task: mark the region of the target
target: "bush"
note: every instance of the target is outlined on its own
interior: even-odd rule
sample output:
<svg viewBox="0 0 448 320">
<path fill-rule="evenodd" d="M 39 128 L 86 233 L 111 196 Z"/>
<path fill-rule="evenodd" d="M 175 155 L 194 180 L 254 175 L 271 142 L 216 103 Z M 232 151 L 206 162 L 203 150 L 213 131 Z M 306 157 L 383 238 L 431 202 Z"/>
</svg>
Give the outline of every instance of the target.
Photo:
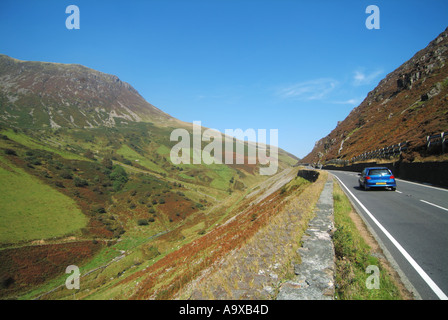
<svg viewBox="0 0 448 320">
<path fill-rule="evenodd" d="M 73 177 L 73 176 L 70 172 L 66 171 L 65 171 L 63 172 L 62 172 L 60 176 L 62 177 L 60 178 L 67 179 L 72 179 Z"/>
<path fill-rule="evenodd" d="M 90 150 L 87 150 L 84 154 L 85 157 L 92 160 L 96 160 L 95 157 L 94 153 Z"/>
<path fill-rule="evenodd" d="M 111 159 L 107 157 L 106 157 L 101 161 L 103 162 L 101 162 L 103 166 L 110 170 L 113 168 L 113 163 Z"/>
<path fill-rule="evenodd" d="M 65 188 L 65 187 L 62 182 L 58 181 L 57 182 L 56 180 L 55 185 L 60 188 Z"/>
<path fill-rule="evenodd" d="M 13 283 L 14 285 L 15 280 L 11 277 L 5 277 L 0 280 L 0 286 L 2 289 L 6 289 L 10 287 Z"/>
<path fill-rule="evenodd" d="M 196 203 L 195 207 L 196 205 L 196 208 L 203 209 L 204 209 L 204 205 L 200 203 Z"/>
<path fill-rule="evenodd" d="M 5 149 L 5 154 L 10 155 L 18 156 L 17 155 L 17 154 L 15 150 L 11 149 Z"/>
<path fill-rule="evenodd" d="M 113 168 L 112 172 L 110 174 L 110 179 L 114 181 L 113 183 L 113 187 L 115 191 L 119 191 L 128 180 L 128 177 L 126 172 L 123 167 L 119 166 L 120 165 L 115 165 Z"/>
<path fill-rule="evenodd" d="M 77 177 L 74 178 L 74 183 L 76 187 L 83 187 L 88 186 L 88 182 L 85 180 L 81 178 Z"/>
<path fill-rule="evenodd" d="M 129 159 L 125 159 L 124 157 L 123 162 L 125 164 L 131 166 L 133 166 L 132 160 L 131 162 Z"/>
<path fill-rule="evenodd" d="M 106 211 L 104 207 L 97 207 L 95 210 L 96 212 L 101 214 L 106 213 Z"/>
<path fill-rule="evenodd" d="M 123 185 L 120 181 L 114 181 L 112 185 L 114 191 L 116 192 L 120 190 L 121 190 L 121 189 Z"/>
<path fill-rule="evenodd" d="M 114 237 L 116 238 L 120 238 L 119 237 L 126 232 L 125 231 L 121 226 L 119 226 L 115 229 L 114 233 Z"/>
<path fill-rule="evenodd" d="M 39 161 L 41 160 L 33 157 L 30 159 L 29 160 L 32 165 L 42 165 L 41 161 Z"/>
<path fill-rule="evenodd" d="M 120 181 L 124 183 L 128 181 L 128 177 L 126 172 L 123 167 L 119 166 L 120 165 L 115 165 L 110 175 L 110 179 L 116 181 Z"/>
<path fill-rule="evenodd" d="M 138 221 L 138 225 L 141 226 L 148 225 L 149 223 L 147 219 L 139 219 Z"/>
</svg>

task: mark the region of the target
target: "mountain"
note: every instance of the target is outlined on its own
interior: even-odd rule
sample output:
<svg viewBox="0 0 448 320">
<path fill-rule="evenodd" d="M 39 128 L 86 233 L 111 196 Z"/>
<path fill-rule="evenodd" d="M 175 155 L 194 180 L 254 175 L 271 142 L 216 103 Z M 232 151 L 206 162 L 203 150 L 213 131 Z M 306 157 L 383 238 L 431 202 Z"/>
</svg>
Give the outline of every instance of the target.
<svg viewBox="0 0 448 320">
<path fill-rule="evenodd" d="M 18 60 L 4 55 L 0 55 L 0 124 L 7 127 L 27 130 L 42 129 L 87 129 L 110 128 L 134 128 L 140 123 L 140 127 L 150 126 L 152 131 L 156 131 L 157 137 L 161 128 L 183 128 L 192 131 L 192 124 L 181 121 L 171 116 L 149 103 L 129 84 L 120 80 L 117 76 L 103 73 L 78 64 L 66 64 Z M 298 159 L 294 156 L 283 150 L 278 151 L 284 158 Z M 162 134 L 164 139 L 170 136 L 169 129 Z"/>
<path fill-rule="evenodd" d="M 109 286 L 122 285 L 119 281 L 128 279 L 145 264 L 164 270 L 155 279 L 151 273 L 145 273 L 142 279 L 158 282 L 149 290 L 165 292 L 165 287 L 178 282 L 178 276 L 189 278 L 197 275 L 242 242 L 236 233 L 246 236 L 255 232 L 262 226 L 257 217 L 274 215 L 278 210 L 277 206 L 291 194 L 277 190 L 282 184 L 272 182 L 278 179 L 284 183 L 295 176 L 293 166 L 298 159 L 285 151 L 278 149 L 278 174 L 271 176 L 260 174 L 261 163 L 248 163 L 248 155 L 241 164 L 172 163 L 170 152 L 178 142 L 169 139 L 176 128 L 193 132 L 192 125 L 174 118 L 145 101 L 132 86 L 113 76 L 78 65 L 21 61 L 2 55 L 0 62 L 0 222 L 0 298 L 35 298 L 55 290 L 55 283 L 65 283 L 67 265 L 80 266 L 82 275 L 93 271 L 94 280 L 83 276 L 83 285 L 94 299 L 100 289 L 107 298 L 122 296 L 121 289 L 109 291 Z M 273 207 L 266 213 L 262 203 L 250 207 L 252 212 L 241 213 L 254 200 L 246 198 L 261 191 L 267 188 L 266 197 L 275 191 L 267 204 Z M 244 151 L 249 149 L 249 143 L 235 139 L 234 144 L 243 145 Z M 168 272 L 173 262 L 178 266 L 177 271 Z M 210 144 L 206 141 L 201 141 L 201 151 Z M 209 233 L 214 235 L 213 240 L 203 240 Z M 196 153 L 191 147 L 186 149 L 192 156 Z M 166 276 L 161 289 L 159 279 Z M 190 255 L 192 249 L 198 255 Z"/>
<path fill-rule="evenodd" d="M 381 80 L 377 87 L 369 93 L 362 103 L 351 112 L 343 121 L 339 122 L 334 130 L 330 134 L 316 142 L 315 147 L 301 162 L 306 163 L 312 163 L 323 162 L 336 159 L 349 160 L 361 154 L 407 141 L 409 145 L 408 150 L 401 156 L 410 161 L 415 159 L 424 160 L 427 155 L 425 150 L 426 136 L 448 131 L 448 28 L 424 48 L 418 52 L 409 60 Z"/>
<path fill-rule="evenodd" d="M 151 121 L 160 124 L 176 124 L 175 119 L 149 103 L 129 84 L 120 80 L 117 76 L 107 74 L 76 64 L 66 64 L 26 61 L 22 61 L 0 54 L 0 122 L 21 127 L 36 128 L 91 128 L 101 126 L 113 127 L 120 124 L 125 125 L 129 122 Z"/>
</svg>

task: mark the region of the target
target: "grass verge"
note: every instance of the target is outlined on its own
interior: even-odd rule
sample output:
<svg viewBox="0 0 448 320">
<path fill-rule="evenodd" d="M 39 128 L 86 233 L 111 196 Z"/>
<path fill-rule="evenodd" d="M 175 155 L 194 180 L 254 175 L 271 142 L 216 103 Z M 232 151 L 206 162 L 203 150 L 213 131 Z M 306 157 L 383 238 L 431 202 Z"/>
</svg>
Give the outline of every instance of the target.
<svg viewBox="0 0 448 320">
<path fill-rule="evenodd" d="M 399 300 L 407 298 L 403 292 L 394 276 L 394 272 L 387 264 L 386 259 L 380 258 L 382 255 L 376 244 L 372 244 L 372 238 L 364 228 L 362 221 L 354 221 L 355 214 L 349 200 L 341 189 L 339 184 L 335 183 L 333 195 L 334 203 L 334 217 L 336 230 L 333 236 L 336 259 L 336 283 L 335 298 L 339 300 Z"/>
</svg>

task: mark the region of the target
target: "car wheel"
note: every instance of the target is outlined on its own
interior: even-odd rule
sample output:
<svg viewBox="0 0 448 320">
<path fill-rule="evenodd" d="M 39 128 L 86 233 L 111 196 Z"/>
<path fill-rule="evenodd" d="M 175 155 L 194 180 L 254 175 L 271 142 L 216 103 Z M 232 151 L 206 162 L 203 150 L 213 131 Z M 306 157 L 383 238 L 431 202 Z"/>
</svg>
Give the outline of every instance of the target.
<svg viewBox="0 0 448 320">
<path fill-rule="evenodd" d="M 395 191 L 397 189 L 394 187 L 389 188 L 392 190 L 390 191 Z"/>
</svg>

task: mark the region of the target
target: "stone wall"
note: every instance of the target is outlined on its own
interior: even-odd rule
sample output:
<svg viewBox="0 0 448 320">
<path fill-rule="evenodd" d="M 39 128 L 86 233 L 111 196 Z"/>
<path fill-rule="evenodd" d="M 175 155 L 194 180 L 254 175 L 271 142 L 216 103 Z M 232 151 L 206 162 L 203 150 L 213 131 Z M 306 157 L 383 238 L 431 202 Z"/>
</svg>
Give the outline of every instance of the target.
<svg viewBox="0 0 448 320">
<path fill-rule="evenodd" d="M 333 215 L 333 181 L 330 175 L 321 194 L 316 206 L 316 216 L 310 222 L 307 230 L 302 238 L 303 244 L 299 251 L 302 262 L 294 266 L 295 275 L 293 279 L 286 282 L 281 286 L 277 299 L 280 300 L 333 300 L 334 294 L 335 260 L 334 248 L 331 234 L 334 228 Z"/>
<path fill-rule="evenodd" d="M 314 170 L 298 170 L 297 176 L 301 177 L 311 182 L 315 182 L 318 178 L 319 176 L 319 172 Z"/>
</svg>

